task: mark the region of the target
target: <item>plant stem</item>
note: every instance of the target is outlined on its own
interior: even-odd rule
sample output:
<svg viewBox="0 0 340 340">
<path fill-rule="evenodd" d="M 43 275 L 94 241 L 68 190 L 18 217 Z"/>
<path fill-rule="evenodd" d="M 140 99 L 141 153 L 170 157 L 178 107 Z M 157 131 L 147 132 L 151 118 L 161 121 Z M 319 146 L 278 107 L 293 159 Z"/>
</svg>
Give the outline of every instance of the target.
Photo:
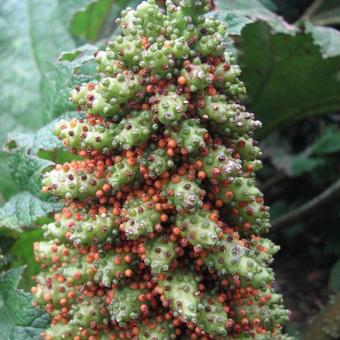
<svg viewBox="0 0 340 340">
<path fill-rule="evenodd" d="M 305 11 L 302 15 L 296 22 L 296 24 L 301 22 L 302 21 L 310 18 L 319 8 L 322 4 L 324 0 L 315 0 Z"/>
<path fill-rule="evenodd" d="M 314 198 L 296 209 L 291 211 L 284 215 L 274 220 L 272 224 L 273 229 L 281 229 L 299 221 L 307 215 L 318 210 L 323 206 L 330 201 L 334 199 L 338 196 L 340 196 L 340 179 L 335 182 L 324 191 Z"/>
</svg>

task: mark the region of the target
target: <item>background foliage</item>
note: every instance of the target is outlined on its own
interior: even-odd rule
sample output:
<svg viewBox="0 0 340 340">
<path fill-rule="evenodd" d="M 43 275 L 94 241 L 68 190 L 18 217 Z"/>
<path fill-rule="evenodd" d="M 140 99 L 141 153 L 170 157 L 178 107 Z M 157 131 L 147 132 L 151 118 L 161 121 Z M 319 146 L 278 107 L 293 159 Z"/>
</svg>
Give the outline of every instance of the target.
<svg viewBox="0 0 340 340">
<path fill-rule="evenodd" d="M 288 331 L 298 338 L 304 330 L 306 323 L 327 301 L 328 295 L 340 289 L 340 211 L 339 207 L 340 179 L 340 32 L 340 3 L 336 0 L 214 0 L 215 9 L 210 15 L 215 15 L 228 24 L 230 36 L 229 45 L 243 69 L 243 78 L 248 90 L 247 105 L 265 125 L 258 135 L 264 151 L 264 167 L 259 176 L 259 182 L 272 209 L 273 228 L 271 237 L 283 248 L 276 260 L 277 284 L 286 298 L 287 307 L 293 311 Z M 126 6 L 136 7 L 140 0 L 3 0 L 0 9 L 0 80 L 3 88 L 0 94 L 0 142 L 3 148 L 0 154 L 0 268 L 3 272 L 0 277 L 0 313 L 4 316 L 0 321 L 0 333 L 7 339 L 38 339 L 40 331 L 48 324 L 48 316 L 32 309 L 29 288 L 32 282 L 31 277 L 39 270 L 33 259 L 32 244 L 41 237 L 39 226 L 49 220 L 52 212 L 61 206 L 40 191 L 40 175 L 56 162 L 64 162 L 72 157 L 52 134 L 51 129 L 57 120 L 66 116 L 79 115 L 67 101 L 69 92 L 76 84 L 89 81 L 95 67 L 92 57 L 94 51 L 114 35 L 117 28 L 113 21 Z"/>
</svg>

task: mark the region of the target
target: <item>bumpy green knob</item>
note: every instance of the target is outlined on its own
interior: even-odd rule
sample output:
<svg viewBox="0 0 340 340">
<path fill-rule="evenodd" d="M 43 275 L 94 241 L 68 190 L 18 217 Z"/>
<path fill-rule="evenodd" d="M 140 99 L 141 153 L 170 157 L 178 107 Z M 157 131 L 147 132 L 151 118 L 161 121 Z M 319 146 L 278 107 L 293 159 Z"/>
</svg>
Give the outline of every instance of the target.
<svg viewBox="0 0 340 340">
<path fill-rule="evenodd" d="M 36 285 L 31 290 L 34 297 L 34 302 L 41 306 L 46 306 L 47 303 L 54 307 L 52 308 L 57 311 L 61 308 L 67 306 L 71 306 L 79 295 L 80 294 L 76 287 L 71 287 L 65 282 L 61 282 L 48 273 L 40 273 L 35 279 Z"/>
<path fill-rule="evenodd" d="M 102 283 L 105 287 L 109 287 L 113 284 L 117 284 L 126 278 L 132 276 L 136 260 L 135 255 L 128 253 L 118 254 L 114 251 L 101 253 L 101 258 L 93 263 L 96 270 L 94 281 Z"/>
<path fill-rule="evenodd" d="M 255 287 L 262 287 L 266 284 L 272 282 L 273 278 L 269 268 L 262 266 L 247 255 L 248 249 L 234 241 L 230 241 L 225 239 L 222 245 L 218 246 L 215 253 L 211 252 L 208 255 L 205 259 L 208 266 L 212 267 L 218 271 L 219 275 L 233 274 L 238 274 L 251 283 Z"/>
<path fill-rule="evenodd" d="M 238 160 L 232 157 L 232 151 L 221 145 L 219 146 L 214 146 L 209 148 L 206 156 L 202 159 L 203 163 L 203 169 L 209 179 L 222 180 L 226 180 L 231 177 L 237 176 L 241 174 L 241 161 Z"/>
<path fill-rule="evenodd" d="M 159 286 L 162 290 L 162 297 L 161 299 L 164 305 L 169 305 L 173 311 L 175 316 L 182 316 L 184 320 L 188 321 L 197 322 L 197 310 L 199 302 L 197 282 L 197 279 L 193 273 L 189 272 L 185 272 L 178 270 L 173 273 L 167 273 L 165 280 L 159 282 Z"/>
<path fill-rule="evenodd" d="M 112 302 L 109 307 L 112 320 L 123 326 L 129 321 L 136 319 L 140 314 L 142 305 L 149 304 L 148 300 L 144 299 L 143 296 L 148 293 L 148 290 L 142 289 L 134 289 L 127 286 L 114 291 L 114 297 Z"/>
<path fill-rule="evenodd" d="M 124 230 L 125 234 L 128 239 L 136 239 L 153 231 L 155 227 L 160 221 L 160 212 L 155 209 L 155 203 L 151 201 L 144 202 L 139 199 L 132 199 L 125 204 L 123 213 L 125 221 L 124 226 Z"/>
<path fill-rule="evenodd" d="M 180 228 L 181 232 L 181 237 L 187 238 L 190 243 L 191 244 L 196 247 L 202 247 L 204 248 L 213 246 L 217 244 L 219 240 L 219 235 L 221 232 L 221 230 L 217 223 L 212 219 L 213 212 L 203 210 L 199 210 L 191 214 L 178 215 L 176 221 L 176 226 Z"/>
<path fill-rule="evenodd" d="M 76 244 L 97 244 L 104 241 L 111 241 L 117 237 L 118 233 L 118 224 L 115 222 L 116 218 L 111 211 L 102 212 L 95 215 L 89 214 L 89 209 L 67 209 L 67 212 L 55 215 L 55 222 L 43 226 L 44 234 L 44 238 L 53 239 L 55 238 Z"/>
<path fill-rule="evenodd" d="M 101 122 L 95 125 L 89 124 L 86 120 L 82 119 L 79 120 L 73 119 L 69 121 L 63 120 L 59 121 L 54 130 L 55 135 L 64 142 L 64 145 L 72 149 L 79 150 L 99 150 L 107 154 L 112 148 L 112 140 L 116 133 L 116 125 L 109 122 Z"/>
<path fill-rule="evenodd" d="M 149 138 L 152 132 L 156 131 L 158 126 L 152 120 L 152 116 L 151 112 L 147 111 L 143 111 L 141 112 L 132 112 L 129 118 L 125 118 L 121 120 L 117 127 L 117 131 L 119 131 L 113 138 L 112 142 L 112 146 L 116 148 L 127 149 L 140 145 L 146 142 Z"/>
<path fill-rule="evenodd" d="M 147 322 L 141 322 L 138 326 L 139 331 L 138 336 L 138 340 L 167 340 L 176 339 L 176 335 L 174 333 L 174 327 L 171 322 L 166 320 L 159 322 L 159 320 L 155 319 L 150 319 L 152 320 L 147 320 Z"/>
<path fill-rule="evenodd" d="M 181 71 L 181 76 L 183 76 L 186 81 L 186 83 L 189 87 L 191 92 L 195 92 L 200 90 L 204 90 L 212 81 L 212 77 L 209 72 L 210 67 L 206 64 L 194 64 L 186 63 L 184 67 Z"/>
<path fill-rule="evenodd" d="M 93 297 L 93 298 L 85 300 L 79 304 L 74 304 L 69 312 L 72 317 L 70 321 L 70 325 L 73 325 L 78 327 L 93 328 L 102 324 L 103 323 L 107 323 L 109 319 L 109 315 L 104 303 L 104 299 L 101 297 Z"/>
<path fill-rule="evenodd" d="M 248 202 L 253 201 L 257 198 L 262 198 L 263 194 L 261 192 L 256 186 L 252 178 L 237 177 L 228 184 L 224 186 L 220 186 L 220 190 L 218 194 L 218 198 L 222 199 L 226 203 L 233 201 L 239 202 L 244 201 Z"/>
<path fill-rule="evenodd" d="M 83 199 L 91 196 L 95 196 L 96 191 L 102 188 L 103 184 L 106 183 L 105 179 L 102 174 L 96 173 L 92 167 L 84 167 L 78 162 L 73 162 L 69 164 L 65 164 L 45 173 L 42 182 L 44 187 L 43 190 L 50 192 L 54 195 L 67 198 L 68 199 Z"/>
<path fill-rule="evenodd" d="M 201 126 L 199 120 L 195 119 L 188 119 L 181 122 L 178 126 L 168 130 L 167 133 L 177 142 L 178 146 L 186 150 L 190 153 L 197 153 L 201 148 L 205 146 L 205 142 L 204 138 L 207 132 L 207 130 Z"/>
<path fill-rule="evenodd" d="M 108 181 L 112 188 L 113 192 L 120 190 L 124 185 L 132 183 L 136 181 L 137 176 L 139 172 L 139 166 L 136 162 L 132 162 L 125 158 L 124 158 L 109 169 L 109 174 Z"/>
<path fill-rule="evenodd" d="M 148 149 L 144 152 L 143 156 L 140 162 L 141 166 L 147 169 L 148 175 L 153 179 L 157 178 L 167 171 L 173 168 L 175 164 L 171 157 L 169 157 L 165 149 L 157 148 L 156 144 L 151 144 Z"/>
<path fill-rule="evenodd" d="M 74 89 L 71 93 L 71 99 L 73 103 L 90 113 L 105 116 L 112 116 L 116 119 L 123 115 L 124 105 L 128 104 L 131 100 L 137 101 L 143 98 L 145 90 L 142 84 L 142 78 L 130 71 L 124 71 L 112 77 L 103 78 L 99 83 L 90 83 Z"/>
<path fill-rule="evenodd" d="M 162 236 L 149 241 L 146 244 L 146 251 L 144 263 L 151 268 L 152 273 L 157 273 L 164 272 L 168 270 L 172 261 L 175 259 L 176 255 L 175 249 L 177 244 L 169 239 L 167 236 Z"/>
<path fill-rule="evenodd" d="M 203 205 L 202 199 L 205 193 L 199 186 L 196 182 L 190 181 L 182 177 L 176 177 L 176 179 L 171 181 L 170 183 L 166 185 L 163 191 L 163 195 L 167 198 L 169 203 L 175 205 L 177 211 L 179 212 L 184 211 L 193 212 L 199 209 Z"/>
<path fill-rule="evenodd" d="M 198 320 L 197 324 L 206 332 L 214 336 L 227 336 L 227 327 L 226 329 L 228 319 L 228 315 L 224 310 L 223 305 L 218 302 L 218 296 L 210 296 L 209 294 L 205 294 L 205 295 L 201 300 L 198 306 Z"/>
<path fill-rule="evenodd" d="M 177 125 L 183 118 L 185 113 L 188 108 L 188 102 L 185 97 L 185 96 L 177 94 L 174 89 L 170 89 L 166 94 L 162 95 L 158 95 L 152 98 L 152 102 L 154 103 L 153 108 L 153 112 L 155 112 L 160 122 L 165 125 Z"/>
</svg>

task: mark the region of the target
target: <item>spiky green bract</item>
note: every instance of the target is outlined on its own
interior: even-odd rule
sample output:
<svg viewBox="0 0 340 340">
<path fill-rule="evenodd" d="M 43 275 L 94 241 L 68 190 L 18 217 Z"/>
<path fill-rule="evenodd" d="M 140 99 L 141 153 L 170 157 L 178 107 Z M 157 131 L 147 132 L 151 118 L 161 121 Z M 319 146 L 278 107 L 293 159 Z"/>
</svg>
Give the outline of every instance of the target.
<svg viewBox="0 0 340 340">
<path fill-rule="evenodd" d="M 44 236 L 47 239 L 59 239 L 60 241 L 69 242 L 75 244 L 84 244 L 82 245 L 97 244 L 105 241 L 109 242 L 116 238 L 118 234 L 118 225 L 116 222 L 116 217 L 109 211 L 98 213 L 94 215 L 89 212 L 89 209 L 65 208 L 68 213 L 56 214 L 54 222 L 43 226 Z"/>
<path fill-rule="evenodd" d="M 112 77 L 104 78 L 97 83 L 93 83 L 85 84 L 72 91 L 71 95 L 71 99 L 73 103 L 90 113 L 105 116 L 111 116 L 115 119 L 118 119 L 122 114 L 122 112 L 126 105 L 131 101 L 135 101 L 143 98 L 145 90 L 142 84 L 142 78 L 130 71 L 124 71 Z"/>
<path fill-rule="evenodd" d="M 54 264 L 62 263 L 63 261 L 67 261 L 71 259 L 76 253 L 75 249 L 71 249 L 62 244 L 58 244 L 56 241 L 43 241 L 39 242 L 34 242 L 34 253 L 36 261 L 43 264 L 48 266 Z"/>
<path fill-rule="evenodd" d="M 174 327 L 171 322 L 166 320 L 159 322 L 159 321 L 155 319 L 150 319 L 152 320 L 145 320 L 148 322 L 141 322 L 138 326 L 139 332 L 138 336 L 138 340 L 167 340 L 176 339 L 176 335 L 174 333 Z"/>
<path fill-rule="evenodd" d="M 241 161 L 237 160 L 232 157 L 232 151 L 221 145 L 217 145 L 209 148 L 207 155 L 203 159 L 203 169 L 209 179 L 226 180 L 231 177 L 237 176 L 241 174 Z"/>
<path fill-rule="evenodd" d="M 225 203 L 231 207 L 231 219 L 233 224 L 240 226 L 242 231 L 251 231 L 259 234 L 268 231 L 270 226 L 269 219 L 269 208 L 263 204 L 263 196 L 259 189 L 256 186 L 253 178 L 237 177 L 226 182 L 219 186 L 219 191 L 217 194 L 217 198 L 222 200 Z"/>
<path fill-rule="evenodd" d="M 109 307 L 110 311 L 111 319 L 121 325 L 125 325 L 129 321 L 136 319 L 140 315 L 141 311 L 140 309 L 142 305 L 149 302 L 143 302 L 142 296 L 148 293 L 148 290 L 142 289 L 134 289 L 128 286 L 120 288 L 114 291 L 114 297 L 112 302 Z"/>
<path fill-rule="evenodd" d="M 194 92 L 205 89 L 212 81 L 212 77 L 209 71 L 210 68 L 208 64 L 200 64 L 199 59 L 194 61 L 191 65 L 190 63 L 186 63 L 181 71 L 181 75 L 183 76 L 187 84 L 190 88 L 190 92 Z"/>
<path fill-rule="evenodd" d="M 131 164 L 128 159 L 124 158 L 118 162 L 113 166 L 109 169 L 109 173 L 108 182 L 112 187 L 112 191 L 115 192 L 121 189 L 124 185 L 132 183 L 136 181 L 137 176 L 139 172 L 139 168 L 138 164 L 134 163 Z"/>
<path fill-rule="evenodd" d="M 32 289 L 33 294 L 35 303 L 41 306 L 46 306 L 46 303 L 53 305 L 56 310 L 66 306 L 71 306 L 75 301 L 79 293 L 75 288 L 76 287 L 71 286 L 66 282 L 61 282 L 48 273 L 41 273 L 35 277 L 35 285 Z"/>
<path fill-rule="evenodd" d="M 57 275 L 65 280 L 70 285 L 80 285 L 92 282 L 95 276 L 96 268 L 92 265 L 86 262 L 85 257 L 80 256 L 76 258 L 73 258 L 71 263 L 64 263 L 63 266 L 56 270 Z"/>
<path fill-rule="evenodd" d="M 248 248 L 234 240 L 230 240 L 225 238 L 220 246 L 219 245 L 215 251 L 210 251 L 205 259 L 205 261 L 208 266 L 217 270 L 218 274 L 222 276 L 229 274 L 238 274 L 248 283 L 257 288 L 263 287 L 264 285 L 272 282 L 273 276 L 270 268 L 268 268 L 256 262 L 252 257 L 248 256 Z"/>
<path fill-rule="evenodd" d="M 103 323 L 106 324 L 109 320 L 109 316 L 108 312 L 104 303 L 104 299 L 100 297 L 94 297 L 91 299 L 87 299 L 83 301 L 79 304 L 74 304 L 70 310 L 70 314 L 72 317 L 70 324 L 80 327 L 89 328 L 94 328 Z"/>
<path fill-rule="evenodd" d="M 137 239 L 142 236 L 153 231 L 155 227 L 160 221 L 160 212 L 155 209 L 155 204 L 153 201 L 149 201 L 145 202 L 139 199 L 132 199 L 125 204 L 123 214 L 125 223 L 124 221 L 123 229 L 127 238 L 130 239 Z"/>
<path fill-rule="evenodd" d="M 190 153 L 197 153 L 201 148 L 205 146 L 204 136 L 207 132 L 207 130 L 201 126 L 199 120 L 195 119 L 188 119 L 183 121 L 177 126 L 173 128 L 167 130 L 167 134 L 176 141 L 177 145 L 185 150 Z"/>
<path fill-rule="evenodd" d="M 250 171 L 256 172 L 262 168 L 262 162 L 258 159 L 262 156 L 262 152 L 258 146 L 258 142 L 248 136 L 243 136 L 231 140 L 231 146 L 234 151 L 234 157 L 242 159 L 242 166 L 244 172 L 252 172 Z"/>
<path fill-rule="evenodd" d="M 156 144 L 151 144 L 148 148 L 144 153 L 142 158 L 140 161 L 140 165 L 145 168 L 146 168 L 148 176 L 154 179 L 160 176 L 167 171 L 171 170 L 175 166 L 174 162 L 172 158 L 168 156 L 165 149 L 157 148 Z"/>
<path fill-rule="evenodd" d="M 94 58 L 97 64 L 97 72 L 102 73 L 109 76 L 122 72 L 124 68 L 122 63 L 115 59 L 115 54 L 111 51 L 107 50 L 109 51 L 99 51 L 95 53 Z"/>
<path fill-rule="evenodd" d="M 176 93 L 176 87 L 168 89 L 170 90 L 167 93 L 162 95 L 158 95 L 152 98 L 151 101 L 153 104 L 152 111 L 156 114 L 158 119 L 162 124 L 167 125 L 172 125 L 170 126 L 177 125 L 183 118 L 185 113 L 188 108 L 189 101 L 184 97 L 186 96 Z"/>
<path fill-rule="evenodd" d="M 134 269 L 136 261 L 134 254 L 118 254 L 113 250 L 109 251 L 100 253 L 100 258 L 94 262 L 94 268 L 96 269 L 96 273 L 94 277 L 94 281 L 100 283 L 106 287 L 110 287 L 112 284 L 116 284 L 122 281 L 125 277 L 125 271 L 128 269 Z"/>
<path fill-rule="evenodd" d="M 217 26 L 215 27 L 211 27 L 206 23 L 209 19 L 203 24 L 201 29 L 205 33 L 197 43 L 196 42 L 195 49 L 200 55 L 205 57 L 209 56 L 220 57 L 225 53 L 226 44 L 225 39 L 226 29 L 224 25 L 216 20 L 210 18 L 212 26 Z M 216 25 L 213 23 L 216 22 Z"/>
<path fill-rule="evenodd" d="M 243 136 L 231 140 L 234 146 L 235 151 L 241 156 L 242 160 L 250 161 L 254 161 L 262 156 L 262 152 L 258 146 L 258 142 L 248 136 Z"/>
<path fill-rule="evenodd" d="M 261 237 L 257 237 L 253 236 L 251 241 L 250 242 L 250 247 L 249 256 L 256 260 L 259 264 L 264 265 L 269 265 L 273 262 L 274 258 L 273 258 L 275 254 L 279 251 L 280 247 L 274 244 L 270 239 Z"/>
<path fill-rule="evenodd" d="M 70 324 L 66 324 L 58 323 L 60 324 L 56 324 L 52 325 L 43 333 L 45 338 L 47 338 L 51 340 L 68 339 L 72 339 L 74 336 L 78 335 L 78 331 L 76 326 L 71 326 Z M 80 337 L 81 340 L 85 340 L 85 337 Z"/>
<path fill-rule="evenodd" d="M 189 243 L 198 248 L 205 248 L 209 247 L 214 246 L 218 243 L 219 239 L 219 234 L 221 233 L 221 229 L 217 223 L 210 218 L 212 212 L 204 210 L 197 210 L 195 213 L 189 214 L 178 215 L 176 221 L 176 226 L 180 228 L 181 232 L 181 236 L 188 239 Z"/>
<path fill-rule="evenodd" d="M 146 242 L 146 250 L 144 262 L 147 265 L 151 268 L 152 273 L 156 274 L 161 272 L 165 272 L 169 269 L 171 262 L 175 259 L 177 255 L 175 249 L 177 245 L 176 243 L 172 241 L 166 236 L 161 236 L 154 239 L 150 240 Z"/>
<path fill-rule="evenodd" d="M 199 302 L 198 282 L 198 277 L 190 271 L 184 271 L 178 270 L 172 273 L 167 273 L 164 280 L 159 282 L 159 286 L 162 290 L 162 301 L 164 305 L 169 306 L 174 312 L 174 316 L 181 316 L 184 320 L 188 321 L 197 322 L 197 310 Z"/>
<path fill-rule="evenodd" d="M 177 212 L 187 211 L 188 212 L 193 212 L 199 209 L 203 205 L 202 198 L 204 197 L 205 191 L 201 189 L 197 183 L 193 181 L 190 181 L 183 177 L 175 177 L 177 178 L 166 185 L 163 191 L 163 195 L 168 198 L 168 202 L 176 207 Z"/>
<path fill-rule="evenodd" d="M 244 106 L 243 106 L 232 101 L 228 101 L 226 95 L 207 95 L 200 92 L 198 106 L 198 113 L 203 119 L 210 120 L 214 122 L 218 131 L 222 135 L 229 135 L 234 133 L 239 134 L 244 134 L 248 132 L 253 131 L 262 125 L 259 121 L 254 120 L 254 114 L 246 112 Z"/>
<path fill-rule="evenodd" d="M 144 143 L 148 140 L 150 136 L 153 131 L 157 130 L 157 124 L 152 122 L 152 113 L 148 111 L 136 112 L 131 113 L 129 118 L 125 118 L 121 120 L 117 127 L 117 131 L 120 131 L 113 137 L 112 144 L 113 148 L 129 149 L 136 146 L 140 145 Z"/>
<path fill-rule="evenodd" d="M 222 304 L 218 302 L 218 297 L 209 295 L 210 294 L 205 294 L 203 298 L 202 297 L 198 306 L 198 318 L 197 322 L 198 326 L 205 330 L 208 334 L 219 337 L 227 335 L 227 330 L 226 328 L 228 317 L 227 313 L 226 313 Z"/>
<path fill-rule="evenodd" d="M 262 198 L 263 194 L 260 191 L 256 186 L 252 178 L 237 177 L 230 182 L 230 183 L 223 187 L 218 196 L 221 199 L 226 203 L 233 201 L 239 202 L 246 201 L 246 202 L 255 200 L 257 198 Z M 226 191 L 228 191 L 232 193 L 230 196 L 222 194 Z"/>
<path fill-rule="evenodd" d="M 288 311 L 283 308 L 283 300 L 281 295 L 277 293 L 270 289 L 265 290 L 256 292 L 259 294 L 252 296 L 247 296 L 247 299 L 241 299 L 242 303 L 235 303 L 232 307 L 235 314 L 235 318 L 236 322 L 241 322 L 246 318 L 251 325 L 255 321 L 258 325 L 263 327 L 274 332 L 280 324 L 285 323 L 288 319 Z"/>
<path fill-rule="evenodd" d="M 104 176 L 99 176 L 94 172 L 94 168 L 89 166 L 87 167 L 83 167 L 80 162 L 74 161 L 72 163 L 57 167 L 54 169 L 45 173 L 42 182 L 44 191 L 50 192 L 54 195 L 70 199 L 84 199 L 91 196 L 94 196 L 97 190 L 101 189 L 101 188 L 105 182 Z"/>
<path fill-rule="evenodd" d="M 223 87 L 228 87 L 237 80 L 241 72 L 239 66 L 234 64 L 235 65 L 231 65 L 230 63 L 220 63 L 216 68 L 214 74 L 214 85 L 219 88 L 223 89 Z"/>
<path fill-rule="evenodd" d="M 78 120 L 74 119 L 69 121 L 63 120 L 59 121 L 54 130 L 55 135 L 60 139 L 63 140 L 65 146 L 78 151 L 81 150 L 100 150 L 104 153 L 108 153 L 112 148 L 112 140 L 116 133 L 116 124 L 106 121 L 99 122 L 93 125 L 84 119 Z"/>
</svg>

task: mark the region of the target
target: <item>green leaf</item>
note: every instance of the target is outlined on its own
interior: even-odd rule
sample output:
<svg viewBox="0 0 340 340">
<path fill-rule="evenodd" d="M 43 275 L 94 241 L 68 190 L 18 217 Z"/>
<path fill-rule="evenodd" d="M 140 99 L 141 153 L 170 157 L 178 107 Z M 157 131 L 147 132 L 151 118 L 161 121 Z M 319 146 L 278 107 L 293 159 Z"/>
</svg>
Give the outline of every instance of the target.
<svg viewBox="0 0 340 340">
<path fill-rule="evenodd" d="M 27 190 L 36 195 L 44 197 L 41 192 L 41 180 L 43 172 L 54 165 L 53 162 L 37 157 L 37 155 L 33 153 L 34 134 L 21 134 L 15 133 L 9 135 L 8 139 L 5 145 L 5 150 L 8 155 L 8 162 L 11 175 L 19 190 Z M 39 146 L 39 139 L 37 143 Z"/>
<path fill-rule="evenodd" d="M 34 137 L 32 145 L 32 152 L 40 158 L 40 159 L 49 160 L 55 163 L 63 163 L 68 162 L 75 159 L 81 159 L 81 158 L 69 152 L 68 148 L 65 148 L 61 140 L 58 139 L 54 134 L 54 129 L 58 121 L 62 119 L 68 119 L 75 118 L 79 119 L 85 117 L 81 112 L 73 111 L 63 115 L 55 119 L 46 125 L 42 128 L 38 130 Z"/>
<path fill-rule="evenodd" d="M 74 105 L 69 102 L 68 98 L 72 89 L 77 85 L 91 81 L 96 68 L 96 66 L 93 55 L 96 50 L 95 46 L 86 45 L 72 51 L 62 53 L 58 60 L 60 61 L 54 66 L 53 70 L 44 75 L 42 79 L 41 86 L 45 122 L 49 122 L 53 119 L 69 111 L 74 110 Z"/>
<path fill-rule="evenodd" d="M 16 186 L 11 176 L 10 171 L 8 164 L 8 155 L 4 152 L 0 152 L 0 174 L 1 172 L 0 181 L 0 205 L 6 201 L 4 200 L 6 200 L 13 195 L 18 191 Z"/>
<path fill-rule="evenodd" d="M 264 124 L 258 135 L 260 137 L 279 127 L 290 124 L 299 119 L 320 114 L 326 114 L 340 109 L 340 77 L 335 71 L 340 63 L 340 56 L 325 58 L 321 55 L 319 47 L 315 45 L 314 39 L 310 34 L 300 33 L 293 35 L 280 33 L 276 34 L 272 32 L 271 27 L 266 23 L 261 21 L 249 24 L 242 30 L 242 35 L 237 41 L 237 45 L 240 52 L 240 62 L 243 70 L 242 79 L 245 83 L 248 90 L 249 101 L 248 106 Z"/>
<path fill-rule="evenodd" d="M 71 21 L 70 28 L 71 34 L 76 37 L 93 43 L 101 39 L 109 37 L 117 26 L 114 23 L 116 18 L 120 15 L 121 11 L 127 7 L 136 7 L 142 0 L 92 0 L 85 5 L 82 9 L 75 13 Z"/>
<path fill-rule="evenodd" d="M 82 39 L 93 42 L 97 41 L 101 33 L 106 22 L 108 21 L 111 9 L 115 1 L 111 0 L 97 0 L 90 3 L 82 10 L 76 13 L 73 17 L 71 23 L 70 30 L 73 35 Z"/>
<path fill-rule="evenodd" d="M 30 228 L 37 224 L 41 224 L 48 215 L 59 210 L 63 205 L 60 203 L 43 201 L 33 195 L 29 192 L 20 192 L 9 200 L 7 203 L 0 208 L 0 231 L 3 230 L 15 236 L 17 235 L 25 229 Z"/>
<path fill-rule="evenodd" d="M 39 340 L 41 332 L 49 326 L 49 316 L 45 313 L 32 307 L 32 294 L 17 289 L 24 268 L 22 267 L 5 272 L 0 275 L 0 332 L 2 339 L 11 340 Z"/>
<path fill-rule="evenodd" d="M 340 32 L 335 29 L 326 27 L 316 26 L 309 22 L 305 22 L 305 28 L 306 32 L 311 34 L 313 38 L 315 43 L 321 48 L 322 54 L 324 58 L 340 56 Z"/>
<path fill-rule="evenodd" d="M 331 290 L 335 291 L 340 289 L 340 258 L 333 266 L 330 274 L 328 286 Z"/>
<path fill-rule="evenodd" d="M 307 172 L 311 172 L 318 167 L 324 165 L 327 161 L 321 158 L 313 158 L 307 153 L 302 153 L 294 156 L 291 156 L 290 169 L 290 175 L 294 177 L 299 176 Z"/>
<path fill-rule="evenodd" d="M 280 32 L 288 34 L 294 34 L 296 30 L 294 26 L 289 24 L 270 10 L 267 1 L 251 0 L 238 0 L 232 1 L 216 0 L 216 9 L 212 14 L 217 16 L 228 24 L 230 34 L 235 35 L 240 35 L 242 30 L 247 24 L 257 22 L 255 21 L 261 20 L 267 22 L 273 31 L 274 32 Z"/>
<path fill-rule="evenodd" d="M 1 70 L 0 81 L 3 85 L 0 95 L 0 116 L 1 120 L 0 139 L 1 144 L 6 133 L 14 129 L 25 131 L 36 128 L 42 125 L 42 110 L 41 97 L 39 89 L 41 76 L 51 69 L 61 50 L 73 48 L 73 42 L 61 22 L 56 10 L 57 0 L 40 1 L 36 0 L 2 0 L 0 8 L 0 29 L 1 33 L 0 42 L 0 66 Z"/>
<path fill-rule="evenodd" d="M 314 143 L 312 147 L 313 151 L 314 154 L 318 154 L 319 155 L 340 152 L 340 128 L 338 128 L 334 126 L 327 126 L 327 129 L 323 132 L 318 140 Z"/>
<path fill-rule="evenodd" d="M 43 233 L 41 228 L 36 228 L 36 229 L 22 233 L 11 248 L 9 253 L 12 258 L 11 264 L 11 268 L 15 268 L 25 266 L 25 269 L 22 276 L 23 279 L 20 284 L 20 288 L 28 290 L 32 287 L 34 283 L 32 279 L 32 275 L 37 275 L 41 270 L 40 266 L 35 260 L 35 256 L 33 250 L 33 243 L 43 239 L 42 235 Z"/>
</svg>

